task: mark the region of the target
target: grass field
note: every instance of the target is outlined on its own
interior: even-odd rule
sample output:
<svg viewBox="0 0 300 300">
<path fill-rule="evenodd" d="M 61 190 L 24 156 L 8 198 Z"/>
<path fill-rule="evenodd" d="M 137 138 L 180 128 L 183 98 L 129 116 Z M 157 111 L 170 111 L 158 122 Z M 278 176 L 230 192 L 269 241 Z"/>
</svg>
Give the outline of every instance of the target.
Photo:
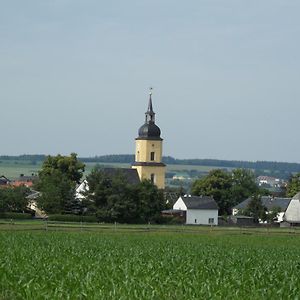
<svg viewBox="0 0 300 300">
<path fill-rule="evenodd" d="M 3 175 L 7 177 L 8 178 L 15 178 L 19 177 L 20 174 L 25 174 L 23 175 L 29 176 L 33 173 L 36 174 L 40 169 L 42 164 L 41 162 L 34 164 L 30 162 L 26 161 L 2 161 L 0 164 L 0 176 Z"/>
<path fill-rule="evenodd" d="M 259 229 L 212 228 L 191 226 L 158 226 L 98 225 L 94 224 L 80 226 L 76 224 L 48 224 L 47 229 L 44 223 L 28 221 L 14 224 L 4 222 L 0 223 L 0 299 L 274 299 L 299 299 L 300 289 L 300 238 L 298 230 L 280 229 L 269 230 Z"/>
</svg>

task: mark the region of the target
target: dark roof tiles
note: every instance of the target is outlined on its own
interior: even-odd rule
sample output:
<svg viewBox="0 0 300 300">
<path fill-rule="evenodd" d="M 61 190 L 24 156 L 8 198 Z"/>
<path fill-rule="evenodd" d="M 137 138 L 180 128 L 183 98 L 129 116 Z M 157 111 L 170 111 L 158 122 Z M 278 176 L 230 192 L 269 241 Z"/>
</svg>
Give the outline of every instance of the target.
<svg viewBox="0 0 300 300">
<path fill-rule="evenodd" d="M 218 205 L 217 204 L 213 198 L 208 196 L 183 196 L 181 198 L 185 204 L 188 210 L 189 209 L 218 209 Z"/>
<path fill-rule="evenodd" d="M 284 211 L 286 210 L 291 200 L 291 198 L 287 198 L 273 197 L 275 198 L 268 196 L 262 196 L 261 198 L 263 206 L 264 206 L 269 210 L 270 210 L 275 207 L 279 207 Z M 247 208 L 248 205 L 251 199 L 252 198 L 247 198 L 247 199 L 235 206 L 234 209 L 243 209 Z"/>
<path fill-rule="evenodd" d="M 103 170 L 104 174 L 110 177 L 113 177 L 119 175 L 124 176 L 129 184 L 138 184 L 140 181 L 137 170 L 136 169 L 124 168 L 103 168 Z"/>
</svg>

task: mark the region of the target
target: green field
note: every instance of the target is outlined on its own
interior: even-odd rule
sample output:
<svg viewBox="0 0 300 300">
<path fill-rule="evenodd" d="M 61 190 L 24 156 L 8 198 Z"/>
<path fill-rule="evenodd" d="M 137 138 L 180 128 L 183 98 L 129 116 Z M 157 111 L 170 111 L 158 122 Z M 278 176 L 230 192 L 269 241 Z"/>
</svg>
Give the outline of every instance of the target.
<svg viewBox="0 0 300 300">
<path fill-rule="evenodd" d="M 49 224 L 29 221 L 23 223 L 13 224 L 2 222 L 0 226 L 0 299 L 274 299 L 299 299 L 300 291 L 300 238 L 298 230 L 235 229 L 198 227 L 188 226 L 120 226 L 109 225 Z"/>
<path fill-rule="evenodd" d="M 40 170 L 42 163 L 40 162 L 33 164 L 31 162 L 25 161 L 2 161 L 0 164 L 0 176 L 3 175 L 7 177 L 8 178 L 15 178 L 19 177 L 20 174 L 25 174 L 23 175 L 29 176 L 33 173 L 35 174 Z"/>
<path fill-rule="evenodd" d="M 32 173 L 36 174 L 41 168 L 43 162 L 38 162 L 34 164 L 29 161 L 2 161 L 0 164 L 0 176 L 3 175 L 9 178 L 17 178 L 21 173 L 28 176 L 32 174 Z M 216 169 L 217 167 L 202 166 L 182 165 L 167 165 L 167 172 L 180 172 L 188 170 L 196 170 L 202 172 L 208 172 L 212 169 Z M 129 168 L 131 164 L 121 163 L 99 163 L 99 165 L 110 167 L 114 167 Z M 89 173 L 97 163 L 86 163 L 86 169 L 85 176 Z"/>
</svg>

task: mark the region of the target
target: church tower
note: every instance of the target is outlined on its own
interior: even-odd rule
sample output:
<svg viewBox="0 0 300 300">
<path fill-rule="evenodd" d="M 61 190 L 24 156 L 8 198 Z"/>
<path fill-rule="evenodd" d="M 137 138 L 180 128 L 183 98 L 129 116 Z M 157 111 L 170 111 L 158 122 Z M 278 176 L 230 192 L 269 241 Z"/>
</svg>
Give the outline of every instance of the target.
<svg viewBox="0 0 300 300">
<path fill-rule="evenodd" d="M 145 122 L 140 128 L 138 132 L 138 137 L 136 138 L 136 142 L 135 161 L 131 168 L 136 168 L 139 175 L 140 180 L 146 179 L 150 180 L 160 189 L 165 189 L 165 165 L 162 161 L 162 142 L 163 140 L 160 136 L 161 132 L 159 127 L 155 123 L 155 114 L 153 110 L 152 101 L 152 89 L 150 89 L 150 96 L 149 100 L 148 109 L 145 115 Z"/>
</svg>

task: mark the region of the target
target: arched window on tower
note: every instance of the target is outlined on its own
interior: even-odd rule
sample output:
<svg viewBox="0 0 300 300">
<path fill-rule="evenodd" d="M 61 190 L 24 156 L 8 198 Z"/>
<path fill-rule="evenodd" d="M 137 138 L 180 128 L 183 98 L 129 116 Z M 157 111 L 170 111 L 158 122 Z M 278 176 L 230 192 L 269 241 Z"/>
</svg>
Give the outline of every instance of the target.
<svg viewBox="0 0 300 300">
<path fill-rule="evenodd" d="M 150 160 L 153 161 L 155 160 L 155 152 L 151 152 L 150 155 Z"/>
</svg>

